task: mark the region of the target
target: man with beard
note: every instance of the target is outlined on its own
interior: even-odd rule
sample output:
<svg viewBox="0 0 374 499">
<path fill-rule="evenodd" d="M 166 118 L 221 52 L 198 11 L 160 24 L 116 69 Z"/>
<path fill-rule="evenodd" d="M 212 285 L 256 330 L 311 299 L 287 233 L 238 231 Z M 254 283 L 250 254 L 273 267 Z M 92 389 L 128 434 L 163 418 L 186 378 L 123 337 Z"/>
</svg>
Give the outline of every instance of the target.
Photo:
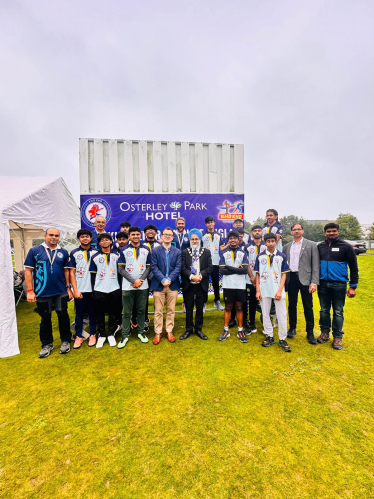
<svg viewBox="0 0 374 499">
<path fill-rule="evenodd" d="M 220 261 L 220 271 L 222 275 L 222 285 L 225 304 L 224 319 L 224 330 L 219 337 L 219 341 L 224 341 L 230 336 L 229 329 L 229 322 L 232 308 L 235 305 L 238 322 L 238 333 L 237 335 L 241 343 L 246 343 L 247 339 L 243 329 L 243 305 L 246 301 L 246 276 L 248 273 L 248 259 L 245 251 L 239 249 L 239 234 L 235 231 L 230 231 L 228 235 L 228 247 L 222 253 Z"/>
<path fill-rule="evenodd" d="M 186 311 L 186 330 L 179 339 L 184 340 L 192 335 L 195 327 L 195 334 L 204 341 L 209 338 L 202 332 L 203 322 L 203 309 L 207 298 L 209 282 L 209 276 L 213 269 L 212 262 L 212 258 L 209 250 L 201 246 L 202 235 L 199 229 L 193 229 L 189 231 L 189 237 L 190 247 L 182 251 L 181 257 L 182 261 L 182 271 L 181 269 L 183 294 Z M 194 303 L 196 307 L 195 326 L 193 323 L 193 315 Z"/>
<path fill-rule="evenodd" d="M 185 250 L 189 245 L 189 241 L 187 232 L 185 228 L 185 218 L 181 217 L 179 217 L 176 221 L 176 230 L 172 231 L 174 232 L 174 237 L 172 243 L 173 247 L 174 246 L 181 251 Z"/>
<path fill-rule="evenodd" d="M 256 258 L 260 253 L 266 250 L 265 243 L 262 238 L 262 227 L 259 225 L 253 225 L 251 232 L 251 242 L 246 246 L 246 250 L 248 257 L 249 264 L 248 271 L 248 275 L 246 276 L 248 305 L 245 311 L 245 320 L 249 318 L 249 323 L 245 330 L 247 335 L 257 332 L 255 320 L 257 306 L 256 289 L 256 277 L 254 273 Z"/>
<path fill-rule="evenodd" d="M 332 328 L 333 341 L 332 348 L 339 350 L 343 349 L 342 339 L 343 335 L 344 313 L 345 297 L 352 298 L 356 295 L 356 289 L 358 285 L 358 273 L 357 258 L 351 245 L 347 242 L 339 238 L 339 225 L 335 223 L 327 223 L 324 228 L 326 239 L 318 245 L 318 249 L 320 258 L 320 282 L 318 288 L 318 295 L 321 307 L 320 314 L 320 323 L 321 333 L 317 340 L 318 343 L 324 343 L 329 340 L 329 333 Z M 333 319 L 331 324 L 331 307 L 333 314 Z M 347 282 L 349 282 L 349 288 L 347 293 Z M 349 267 L 350 275 L 348 279 L 348 268 Z"/>
<path fill-rule="evenodd" d="M 268 209 L 266 212 L 266 218 L 267 222 L 263 226 L 262 230 L 263 236 L 268 233 L 272 233 L 276 235 L 276 242 L 277 240 L 276 248 L 278 251 L 282 251 L 282 240 L 284 231 L 283 226 L 279 223 L 278 216 L 278 211 L 274 209 Z"/>
</svg>

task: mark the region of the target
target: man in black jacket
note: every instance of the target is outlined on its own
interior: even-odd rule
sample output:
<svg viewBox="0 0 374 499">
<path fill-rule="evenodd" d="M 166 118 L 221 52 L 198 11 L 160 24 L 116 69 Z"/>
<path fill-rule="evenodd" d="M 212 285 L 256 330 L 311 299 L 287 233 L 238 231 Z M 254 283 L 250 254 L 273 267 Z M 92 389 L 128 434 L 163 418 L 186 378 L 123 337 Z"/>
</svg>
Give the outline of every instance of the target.
<svg viewBox="0 0 374 499">
<path fill-rule="evenodd" d="M 181 271 L 184 302 L 186 310 L 186 330 L 179 339 L 184 340 L 193 334 L 194 326 L 196 335 L 202 339 L 207 341 L 208 337 L 202 332 L 203 322 L 203 308 L 207 299 L 209 279 L 209 274 L 213 272 L 212 260 L 210 251 L 201 245 L 202 235 L 198 229 L 191 229 L 188 235 L 190 244 L 189 248 L 183 250 L 181 255 L 182 263 L 182 267 Z M 196 305 L 195 327 L 193 323 L 193 314 L 194 304 Z"/>
<path fill-rule="evenodd" d="M 352 298 L 356 295 L 356 290 L 358 283 L 358 273 L 357 258 L 351 245 L 343 240 L 339 239 L 339 225 L 335 223 L 327 223 L 324 228 L 326 239 L 318 245 L 318 249 L 320 258 L 320 283 L 318 289 L 318 294 L 321 308 L 320 313 L 320 322 L 321 334 L 317 339 L 318 343 L 324 343 L 329 340 L 329 333 L 332 328 L 333 341 L 332 348 L 339 350 L 343 349 L 342 339 L 343 333 L 345 297 Z M 332 324 L 330 313 L 332 307 L 333 313 L 333 317 Z M 350 278 L 348 278 L 348 266 L 350 273 Z M 349 288 L 347 293 L 347 282 L 349 282 Z"/>
</svg>

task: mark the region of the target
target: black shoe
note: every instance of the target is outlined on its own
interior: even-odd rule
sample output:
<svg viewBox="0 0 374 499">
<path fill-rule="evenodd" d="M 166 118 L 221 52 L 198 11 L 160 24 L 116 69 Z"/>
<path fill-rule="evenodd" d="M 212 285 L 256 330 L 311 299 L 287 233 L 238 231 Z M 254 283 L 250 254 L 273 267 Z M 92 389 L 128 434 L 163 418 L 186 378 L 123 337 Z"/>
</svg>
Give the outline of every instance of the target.
<svg viewBox="0 0 374 499">
<path fill-rule="evenodd" d="M 180 336 L 180 340 L 184 340 L 191 336 L 193 333 L 193 331 L 186 331 Z"/>
<path fill-rule="evenodd" d="M 267 347 L 271 346 L 271 345 L 275 344 L 275 342 L 274 337 L 268 336 L 267 335 L 265 339 L 262 343 L 262 346 Z"/>
<path fill-rule="evenodd" d="M 290 347 L 287 343 L 286 340 L 279 340 L 279 343 L 278 343 L 281 348 L 286 352 L 291 352 L 291 348 Z"/>
<path fill-rule="evenodd" d="M 296 329 L 289 329 L 287 333 L 287 338 L 293 339 L 295 336 L 297 332 L 296 333 Z"/>
<path fill-rule="evenodd" d="M 229 328 L 233 327 L 237 325 L 237 321 L 235 319 L 231 319 L 229 322 L 228 326 Z"/>
<path fill-rule="evenodd" d="M 314 333 L 307 333 L 307 341 L 311 344 L 315 345 L 317 344 L 317 340 L 314 335 Z"/>
<path fill-rule="evenodd" d="M 197 336 L 203 340 L 208 340 L 208 337 L 200 330 L 196 330 L 195 333 Z"/>
<path fill-rule="evenodd" d="M 256 327 L 253 325 L 247 325 L 249 326 L 245 329 L 244 330 L 245 334 L 248 335 L 253 334 L 251 333 L 256 333 L 257 331 Z"/>
</svg>

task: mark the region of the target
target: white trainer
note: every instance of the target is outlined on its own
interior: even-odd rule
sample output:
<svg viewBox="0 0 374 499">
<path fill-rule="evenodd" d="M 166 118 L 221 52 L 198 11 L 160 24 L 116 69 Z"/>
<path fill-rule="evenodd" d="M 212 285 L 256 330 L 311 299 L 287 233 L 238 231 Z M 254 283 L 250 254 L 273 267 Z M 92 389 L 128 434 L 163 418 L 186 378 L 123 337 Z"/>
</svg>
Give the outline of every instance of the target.
<svg viewBox="0 0 374 499">
<path fill-rule="evenodd" d="M 105 336 L 101 336 L 97 339 L 96 348 L 102 348 L 107 338 Z"/>
<path fill-rule="evenodd" d="M 116 340 L 114 336 L 115 335 L 108 335 L 108 339 L 107 337 L 110 346 L 113 347 L 115 347 L 117 345 Z"/>
</svg>

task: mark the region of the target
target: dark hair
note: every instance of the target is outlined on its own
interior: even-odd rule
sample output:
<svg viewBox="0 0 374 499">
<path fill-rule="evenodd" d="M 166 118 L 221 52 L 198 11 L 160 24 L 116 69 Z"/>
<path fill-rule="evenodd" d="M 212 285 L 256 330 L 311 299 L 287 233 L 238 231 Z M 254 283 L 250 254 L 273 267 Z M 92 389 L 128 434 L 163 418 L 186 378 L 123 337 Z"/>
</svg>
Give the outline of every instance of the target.
<svg viewBox="0 0 374 499">
<path fill-rule="evenodd" d="M 157 232 L 157 230 L 158 230 L 156 226 L 152 224 L 149 224 L 145 226 L 144 229 L 144 234 L 147 230 L 151 229 Z"/>
<path fill-rule="evenodd" d="M 243 223 L 243 220 L 239 218 L 237 220 L 236 218 L 233 222 L 233 226 L 236 222 L 240 222 Z"/>
<path fill-rule="evenodd" d="M 126 232 L 121 231 L 116 233 L 116 240 L 121 239 L 128 239 L 128 233 Z"/>
<path fill-rule="evenodd" d="M 205 224 L 209 223 L 210 222 L 214 222 L 215 220 L 213 216 L 207 216 L 205 219 Z"/>
<path fill-rule="evenodd" d="M 276 234 L 272 233 L 268 233 L 264 235 L 264 242 L 266 242 L 266 241 L 271 239 L 276 240 L 277 240 Z"/>
<path fill-rule="evenodd" d="M 162 230 L 161 235 L 163 234 L 165 230 L 169 230 L 174 233 L 173 229 L 169 227 L 166 227 Z"/>
<path fill-rule="evenodd" d="M 262 231 L 262 227 L 259 225 L 255 225 L 251 228 L 251 232 L 252 231 L 256 229 L 261 229 Z"/>
<path fill-rule="evenodd" d="M 278 220 L 278 211 L 274 209 L 270 209 L 266 210 L 266 215 L 270 212 L 272 212 L 276 217 L 277 222 Z"/>
<path fill-rule="evenodd" d="M 227 240 L 231 239 L 230 238 L 230 237 L 234 237 L 238 239 L 239 239 L 239 234 L 237 230 L 233 230 L 229 232 L 227 236 Z"/>
<path fill-rule="evenodd" d="M 113 241 L 113 239 L 110 233 L 103 232 L 105 233 L 100 233 L 97 238 L 97 242 L 100 243 L 100 242 L 103 238 L 110 239 L 108 240 Z"/>
<path fill-rule="evenodd" d="M 295 225 L 300 225 L 302 230 L 303 230 L 303 225 L 301 223 L 297 222 L 291 226 L 291 231 L 294 229 Z"/>
<path fill-rule="evenodd" d="M 90 236 L 92 239 L 92 232 L 88 229 L 83 228 L 83 229 L 78 230 L 77 234 L 76 236 L 78 240 L 81 236 L 86 235 Z"/>
<path fill-rule="evenodd" d="M 324 231 L 328 230 L 326 229 L 331 229 L 335 228 L 335 229 L 339 230 L 339 225 L 336 223 L 330 222 L 332 223 L 327 223 L 324 227 Z"/>
<path fill-rule="evenodd" d="M 139 232 L 141 235 L 141 229 L 139 227 L 135 226 L 130 226 L 129 230 L 128 231 L 128 235 L 129 235 L 134 232 Z"/>
<path fill-rule="evenodd" d="M 240 234 L 244 234 L 245 232 L 243 228 L 238 228 L 234 230 Z"/>
<path fill-rule="evenodd" d="M 131 227 L 131 223 L 127 221 L 122 222 L 120 223 L 120 227 L 127 228 Z"/>
</svg>

